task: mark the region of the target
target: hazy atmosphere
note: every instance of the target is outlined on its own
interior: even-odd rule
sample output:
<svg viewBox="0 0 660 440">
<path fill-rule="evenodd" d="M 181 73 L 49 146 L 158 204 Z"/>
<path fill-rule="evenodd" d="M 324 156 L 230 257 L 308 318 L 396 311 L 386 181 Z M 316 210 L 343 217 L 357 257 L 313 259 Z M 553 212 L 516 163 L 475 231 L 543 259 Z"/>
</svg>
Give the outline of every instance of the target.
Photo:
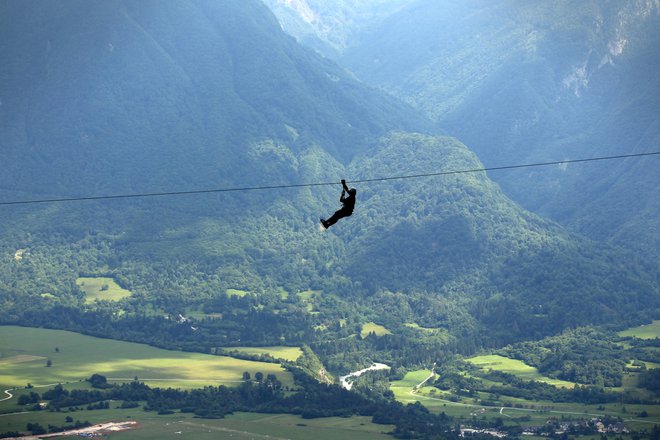
<svg viewBox="0 0 660 440">
<path fill-rule="evenodd" d="M 660 0 L 0 0 L 0 438 L 37 438 L 49 434 L 151 439 L 184 438 L 389 439 L 528 438 L 660 440 L 660 125 Z"/>
</svg>

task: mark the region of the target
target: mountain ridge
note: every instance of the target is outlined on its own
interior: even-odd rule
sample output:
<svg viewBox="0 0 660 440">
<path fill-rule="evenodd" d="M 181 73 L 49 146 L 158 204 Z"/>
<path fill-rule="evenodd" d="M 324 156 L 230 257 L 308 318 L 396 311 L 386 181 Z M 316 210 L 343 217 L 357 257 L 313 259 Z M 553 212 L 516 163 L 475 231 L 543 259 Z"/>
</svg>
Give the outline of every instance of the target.
<svg viewBox="0 0 660 440">
<path fill-rule="evenodd" d="M 478 0 L 464 2 L 412 0 L 385 17 L 368 25 L 360 24 L 365 31 L 356 35 L 336 59 L 365 81 L 386 90 L 425 112 L 446 132 L 461 139 L 489 166 L 611 155 L 649 151 L 658 145 L 660 123 L 656 115 L 660 85 L 653 73 L 660 63 L 657 55 L 660 3 L 656 0 L 638 0 L 625 3 L 565 0 L 551 5 L 512 0 L 495 4 Z M 618 164 L 605 164 L 493 174 L 508 195 L 528 209 L 551 218 L 580 233 L 621 246 L 632 246 L 655 259 L 660 238 L 652 218 L 660 214 L 660 206 L 654 192 L 657 163 L 652 157 Z M 286 23 L 288 18 L 280 13 L 280 20 Z M 343 25 L 356 27 L 347 19 Z"/>
</svg>

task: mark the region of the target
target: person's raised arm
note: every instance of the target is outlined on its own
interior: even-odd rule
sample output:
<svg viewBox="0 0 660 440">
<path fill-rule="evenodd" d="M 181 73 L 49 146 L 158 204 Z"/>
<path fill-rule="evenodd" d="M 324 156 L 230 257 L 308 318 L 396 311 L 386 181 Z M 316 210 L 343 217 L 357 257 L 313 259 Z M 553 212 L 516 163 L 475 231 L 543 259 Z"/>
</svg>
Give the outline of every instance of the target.
<svg viewBox="0 0 660 440">
<path fill-rule="evenodd" d="M 345 195 L 347 191 L 348 193 L 348 188 L 344 179 L 341 179 L 342 186 L 343 186 L 340 198 L 340 202 L 343 203 L 345 200 Z"/>
</svg>

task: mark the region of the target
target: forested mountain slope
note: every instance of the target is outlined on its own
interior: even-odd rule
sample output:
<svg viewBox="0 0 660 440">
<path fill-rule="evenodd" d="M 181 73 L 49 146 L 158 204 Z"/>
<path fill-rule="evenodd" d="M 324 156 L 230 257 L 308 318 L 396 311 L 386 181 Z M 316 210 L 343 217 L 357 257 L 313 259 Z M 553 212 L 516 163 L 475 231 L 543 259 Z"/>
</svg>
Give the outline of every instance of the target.
<svg viewBox="0 0 660 440">
<path fill-rule="evenodd" d="M 347 77 L 341 68 L 302 47 L 281 31 L 270 11 L 258 1 L 230 1 L 226 2 L 84 1 L 68 0 L 61 2 L 0 2 L 2 75 L 0 111 L 3 165 L 0 188 L 4 200 L 139 193 L 338 180 L 342 163 L 367 148 L 372 139 L 394 128 L 424 130 L 428 123 L 401 103 Z M 234 254 L 262 244 L 257 229 L 282 227 L 278 222 L 315 223 L 324 194 L 299 196 L 281 191 L 186 199 L 135 199 L 136 203 L 62 204 L 4 210 L 6 230 L 14 248 L 32 245 L 29 235 L 42 232 L 41 238 L 66 233 L 81 239 L 91 231 L 111 232 L 117 250 L 138 259 L 213 257 L 239 265 Z M 305 215 L 300 218 L 286 206 L 293 205 Z M 241 278 L 249 278 L 253 270 L 238 271 Z M 286 243 L 301 243 L 305 240 L 289 238 Z"/>
<path fill-rule="evenodd" d="M 637 321 L 654 313 L 659 301 L 657 275 L 646 263 L 622 251 L 586 240 L 515 205 L 486 175 L 465 173 L 453 177 L 359 183 L 356 213 L 326 231 L 319 231 L 318 218 L 337 209 L 340 186 L 312 186 L 180 196 L 8 206 L 1 209 L 0 323 L 46 325 L 206 352 L 224 344 L 333 344 L 324 332 L 339 332 L 347 344 L 356 344 L 354 330 L 370 319 L 404 331 L 411 322 L 436 328 L 456 339 L 471 339 L 465 350 L 549 334 L 584 323 Z M 39 198 L 189 190 L 357 180 L 482 167 L 476 156 L 454 138 L 435 136 L 424 118 L 407 106 L 350 78 L 340 67 L 301 46 L 283 32 L 267 7 L 256 1 L 222 1 L 68 0 L 60 2 L 0 2 L 0 68 L 2 174 L 0 180 L 2 201 Z M 132 293 L 118 301 L 90 301 L 77 282 L 90 277 L 111 277 Z M 199 326 L 178 326 L 178 315 L 197 315 Z"/>
<path fill-rule="evenodd" d="M 452 321 L 454 325 L 466 317 L 451 316 L 450 310 L 464 310 L 494 339 L 519 334 L 528 337 L 587 322 L 605 323 L 638 314 L 643 303 L 658 300 L 657 277 L 653 277 L 653 265 L 624 252 L 617 255 L 617 251 L 571 234 L 556 224 L 524 210 L 514 203 L 482 172 L 429 178 L 401 180 L 368 187 L 362 193 L 363 207 L 349 227 L 354 234 L 346 245 L 347 254 L 344 270 L 353 282 L 372 291 L 427 292 L 418 304 L 413 318 L 426 327 L 441 327 Z M 452 138 L 434 137 L 398 133 L 384 138 L 376 152 L 353 161 L 351 169 L 368 179 L 377 177 L 375 170 L 386 175 L 397 175 L 402 162 L 418 173 L 427 173 L 480 168 L 484 165 L 464 146 Z"/>
<path fill-rule="evenodd" d="M 279 30 L 276 20 L 258 0 L 221 2 L 87 1 L 68 0 L 61 2 L 0 2 L 2 22 L 0 55 L 3 59 L 0 82 L 3 163 L 7 167 L 0 180 L 2 190 L 41 192 L 60 195 L 80 195 L 92 190 L 105 192 L 135 190 L 147 191 L 233 182 L 238 168 L 256 155 L 276 154 L 258 143 L 265 141 L 284 143 L 293 156 L 317 144 L 343 161 L 365 148 L 365 140 L 396 127 L 404 129 L 424 129 L 424 122 L 391 98 L 377 94 L 345 75 L 342 69 L 296 44 L 294 40 Z M 240 173 L 243 183 L 252 183 L 260 173 Z"/>
<path fill-rule="evenodd" d="M 353 50 L 349 50 L 342 60 L 364 80 L 382 86 L 423 109 L 443 127 L 468 145 L 489 165 L 655 151 L 660 144 L 660 81 L 655 73 L 660 65 L 660 4 L 656 1 L 606 2 L 590 1 L 569 1 L 546 3 L 511 1 L 494 3 L 477 1 L 460 2 L 420 0 L 395 16 Z M 656 218 L 660 215 L 660 198 L 656 195 L 660 177 L 657 157 L 617 163 L 540 170 L 494 175 L 508 194 L 525 206 L 595 238 L 611 240 L 622 245 L 636 244 L 656 255 L 660 245 Z"/>
<path fill-rule="evenodd" d="M 655 151 L 660 144 L 660 81 L 655 73 L 660 65 L 660 3 L 656 0 L 617 2 L 588 1 L 530 2 L 515 0 L 496 2 L 477 0 L 409 0 L 403 8 L 370 23 L 355 25 L 347 18 L 342 25 L 357 29 L 339 59 L 363 80 L 383 88 L 425 111 L 448 133 L 466 143 L 488 166 Z M 660 243 L 656 221 L 660 214 L 658 161 L 656 157 L 615 163 L 603 163 L 493 174 L 508 194 L 524 206 L 594 238 L 644 249 L 656 258 Z M 307 2 L 314 12 L 324 12 L 312 2 Z"/>
</svg>

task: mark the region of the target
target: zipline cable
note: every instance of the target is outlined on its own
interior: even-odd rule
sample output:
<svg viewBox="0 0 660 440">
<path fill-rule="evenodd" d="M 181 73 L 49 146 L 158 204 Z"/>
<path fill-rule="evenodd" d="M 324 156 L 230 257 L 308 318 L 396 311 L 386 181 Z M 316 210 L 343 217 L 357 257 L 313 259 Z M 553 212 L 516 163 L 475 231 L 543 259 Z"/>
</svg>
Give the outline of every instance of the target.
<svg viewBox="0 0 660 440">
<path fill-rule="evenodd" d="M 201 194 L 266 190 L 324 186 L 337 185 L 337 182 L 321 182 L 319 183 L 285 184 L 277 185 L 245 187 L 224 188 L 201 190 L 177 191 L 96 196 L 24 200 L 0 202 L 0 206 L 68 202 L 102 200 L 173 196 Z M 621 155 L 565 160 L 524 164 L 480 168 L 398 176 L 394 176 L 354 180 L 347 183 L 365 183 L 383 181 L 399 180 L 428 177 L 494 171 L 567 164 L 609 160 L 614 160 L 645 156 L 660 155 L 660 151 L 649 152 Z"/>
</svg>

